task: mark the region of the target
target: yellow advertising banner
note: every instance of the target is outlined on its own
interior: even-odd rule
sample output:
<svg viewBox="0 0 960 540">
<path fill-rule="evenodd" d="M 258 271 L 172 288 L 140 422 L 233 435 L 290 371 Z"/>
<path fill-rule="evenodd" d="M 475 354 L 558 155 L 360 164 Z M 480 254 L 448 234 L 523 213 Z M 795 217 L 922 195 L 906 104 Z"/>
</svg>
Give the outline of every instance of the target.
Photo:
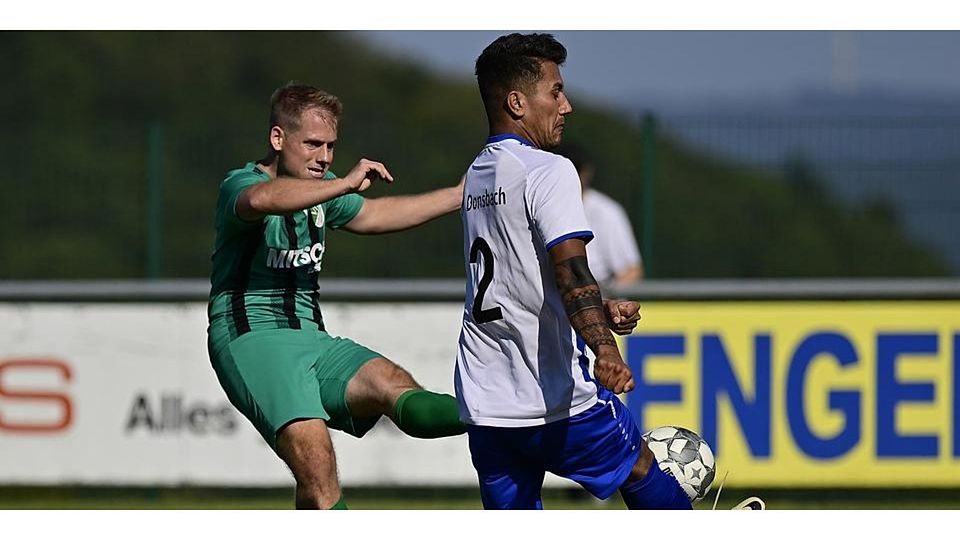
<svg viewBox="0 0 960 540">
<path fill-rule="evenodd" d="M 783 301 L 717 302 L 653 302 L 643 305 L 643 318 L 636 331 L 620 343 L 638 386 L 626 396 L 628 405 L 643 430 L 663 425 L 684 425 L 703 435 L 717 455 L 717 480 L 729 471 L 726 485 L 741 487 L 922 487 L 960 486 L 960 314 L 959 301 Z"/>
</svg>

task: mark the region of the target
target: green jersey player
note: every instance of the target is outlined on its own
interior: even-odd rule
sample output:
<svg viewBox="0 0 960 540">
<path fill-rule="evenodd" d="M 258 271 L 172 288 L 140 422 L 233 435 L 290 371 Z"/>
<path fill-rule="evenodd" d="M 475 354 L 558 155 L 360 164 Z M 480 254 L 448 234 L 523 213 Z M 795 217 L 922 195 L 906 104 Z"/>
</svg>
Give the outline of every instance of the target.
<svg viewBox="0 0 960 540">
<path fill-rule="evenodd" d="M 338 98 L 311 86 L 290 84 L 277 90 L 272 97 L 268 156 L 229 173 L 220 187 L 216 213 L 216 235 L 209 307 L 208 349 L 215 372 L 230 401 L 247 417 L 292 472 L 296 480 L 296 508 L 345 508 L 336 475 L 336 463 L 328 429 L 337 429 L 360 438 L 385 414 L 405 433 L 423 439 L 463 434 L 454 397 L 425 391 L 409 373 L 380 354 L 350 340 L 327 334 L 320 307 L 317 280 L 325 250 L 326 227 L 364 234 L 384 233 L 406 229 L 459 209 L 463 184 L 416 195 L 365 199 L 361 195 L 377 178 L 392 183 L 393 177 L 382 163 L 363 159 L 342 179 L 330 173 L 341 106 Z"/>
</svg>

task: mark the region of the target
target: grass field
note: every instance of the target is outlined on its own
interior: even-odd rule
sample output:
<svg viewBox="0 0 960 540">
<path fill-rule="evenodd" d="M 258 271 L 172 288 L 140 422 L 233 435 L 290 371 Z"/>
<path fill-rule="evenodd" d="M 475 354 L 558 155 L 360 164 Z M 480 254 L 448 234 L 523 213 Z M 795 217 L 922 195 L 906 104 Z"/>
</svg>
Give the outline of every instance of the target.
<svg viewBox="0 0 960 540">
<path fill-rule="evenodd" d="M 0 509 L 292 509 L 292 489 L 179 488 L 53 487 L 8 487 L 0 487 Z M 960 509 L 960 490 L 755 490 L 751 492 L 741 490 L 723 489 L 717 509 L 730 508 L 748 495 L 757 495 L 764 499 L 769 509 Z M 432 509 L 480 509 L 479 493 L 471 489 L 383 489 L 356 488 L 345 490 L 346 500 L 351 509 Z M 585 510 L 617 510 L 625 508 L 617 495 L 606 501 L 598 501 L 580 490 L 544 490 L 544 509 Z M 696 506 L 697 510 L 710 510 L 716 493 L 712 492 Z"/>
</svg>

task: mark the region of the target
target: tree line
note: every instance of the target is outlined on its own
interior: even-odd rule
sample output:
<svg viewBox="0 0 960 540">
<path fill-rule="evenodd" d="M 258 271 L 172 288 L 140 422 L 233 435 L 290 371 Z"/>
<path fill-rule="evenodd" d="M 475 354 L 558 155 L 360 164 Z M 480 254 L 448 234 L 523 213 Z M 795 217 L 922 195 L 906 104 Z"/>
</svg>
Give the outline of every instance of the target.
<svg viewBox="0 0 960 540">
<path fill-rule="evenodd" d="M 391 57 L 367 46 L 356 34 L 337 32 L 2 32 L 0 41 L 7 74 L 0 81 L 0 109 L 5 127 L 0 133 L 6 190 L 0 204 L 5 226 L 0 231 L 0 279 L 143 278 L 151 213 L 147 205 L 151 130 L 159 139 L 162 210 L 161 277 L 208 277 L 217 187 L 227 171 L 263 156 L 266 146 L 269 95 L 275 88 L 291 80 L 315 84 L 341 97 L 345 108 L 333 171 L 343 173 L 362 156 L 386 162 L 398 182 L 369 190 L 369 196 L 417 192 L 456 183 L 486 139 L 486 124 L 475 81 L 438 76 L 411 60 Z M 656 141 L 655 218 L 652 222 L 659 278 L 934 276 L 950 274 L 941 256 L 907 237 L 891 204 L 881 200 L 854 208 L 833 198 L 816 180 L 816 172 L 800 164 L 790 174 L 771 175 L 700 153 L 666 136 Z M 324 277 L 457 277 L 463 275 L 462 233 L 458 215 L 450 215 L 413 231 L 359 239 L 341 231 L 329 235 Z M 577 109 L 568 121 L 564 138 L 587 148 L 597 160 L 597 187 L 624 203 L 637 228 L 642 225 L 641 134 L 638 118 L 572 94 Z"/>
</svg>

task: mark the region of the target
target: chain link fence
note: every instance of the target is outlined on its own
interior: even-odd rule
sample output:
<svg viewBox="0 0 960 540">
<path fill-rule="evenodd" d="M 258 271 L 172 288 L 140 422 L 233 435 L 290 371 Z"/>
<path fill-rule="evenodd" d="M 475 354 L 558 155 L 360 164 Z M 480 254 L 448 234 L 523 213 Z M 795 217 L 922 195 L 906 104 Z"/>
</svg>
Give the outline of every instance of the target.
<svg viewBox="0 0 960 540">
<path fill-rule="evenodd" d="M 960 235 L 955 234 L 960 224 L 960 116 L 753 116 L 713 115 L 681 116 L 660 117 L 661 133 L 697 151 L 706 152 L 726 161 L 758 169 L 789 182 L 805 183 L 807 189 L 825 189 L 848 204 L 858 206 L 873 205 L 880 211 L 894 212 L 912 239 L 942 254 L 955 272 L 960 271 Z"/>
</svg>

